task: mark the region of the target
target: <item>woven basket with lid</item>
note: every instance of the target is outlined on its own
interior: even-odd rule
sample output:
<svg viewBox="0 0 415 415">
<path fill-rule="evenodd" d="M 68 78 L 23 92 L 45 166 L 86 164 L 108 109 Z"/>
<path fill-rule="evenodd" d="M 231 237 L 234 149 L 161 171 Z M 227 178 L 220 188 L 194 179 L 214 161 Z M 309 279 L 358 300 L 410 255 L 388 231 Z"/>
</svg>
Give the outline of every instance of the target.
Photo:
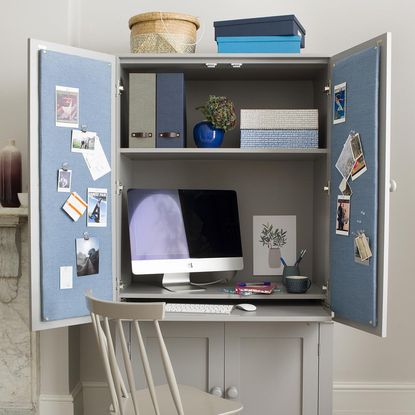
<svg viewBox="0 0 415 415">
<path fill-rule="evenodd" d="M 195 53 L 196 34 L 197 30 L 200 26 L 198 19 L 193 16 L 185 14 L 168 12 L 149 12 L 136 15 L 129 19 L 129 26 L 131 30 L 130 43 L 131 52 L 136 53 Z"/>
</svg>

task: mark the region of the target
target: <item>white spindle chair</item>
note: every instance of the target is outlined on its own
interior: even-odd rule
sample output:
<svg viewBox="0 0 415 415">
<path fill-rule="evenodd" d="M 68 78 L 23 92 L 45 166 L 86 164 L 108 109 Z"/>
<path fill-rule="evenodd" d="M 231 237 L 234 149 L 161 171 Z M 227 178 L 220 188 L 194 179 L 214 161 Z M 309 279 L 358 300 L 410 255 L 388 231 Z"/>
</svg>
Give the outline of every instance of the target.
<svg viewBox="0 0 415 415">
<path fill-rule="evenodd" d="M 109 412 L 113 415 L 223 415 L 240 413 L 242 406 L 238 401 L 224 399 L 199 390 L 190 386 L 178 385 L 159 325 L 159 320 L 163 320 L 165 303 L 124 303 L 99 300 L 87 295 L 87 302 L 95 331 L 97 341 L 104 365 L 112 402 Z M 161 357 L 168 385 L 155 386 L 145 346 L 139 325 L 139 321 L 152 321 L 156 331 L 160 348 Z M 140 390 L 136 390 L 135 382 L 130 355 L 128 349 L 123 327 L 122 321 L 130 321 L 138 341 L 138 347 L 148 388 Z M 120 342 L 124 366 L 127 379 L 128 391 L 122 376 L 117 361 L 109 324 L 109 320 L 114 320 Z"/>
</svg>

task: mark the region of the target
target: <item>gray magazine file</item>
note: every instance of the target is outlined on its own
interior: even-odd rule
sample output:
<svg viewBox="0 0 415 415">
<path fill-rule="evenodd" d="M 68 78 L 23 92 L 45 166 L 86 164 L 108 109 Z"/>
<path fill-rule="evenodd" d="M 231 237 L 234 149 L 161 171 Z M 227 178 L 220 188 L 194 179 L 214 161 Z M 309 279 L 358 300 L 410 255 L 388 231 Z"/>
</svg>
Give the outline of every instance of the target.
<svg viewBox="0 0 415 415">
<path fill-rule="evenodd" d="M 155 148 L 156 118 L 156 74 L 147 73 L 129 73 L 129 137 L 128 142 L 130 148 Z"/>
</svg>

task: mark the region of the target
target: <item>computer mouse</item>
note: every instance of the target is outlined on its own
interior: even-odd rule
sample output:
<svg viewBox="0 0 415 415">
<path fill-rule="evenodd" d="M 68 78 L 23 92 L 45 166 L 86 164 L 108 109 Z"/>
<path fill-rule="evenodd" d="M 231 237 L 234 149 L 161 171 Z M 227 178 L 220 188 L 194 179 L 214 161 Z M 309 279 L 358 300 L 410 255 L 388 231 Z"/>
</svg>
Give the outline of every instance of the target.
<svg viewBox="0 0 415 415">
<path fill-rule="evenodd" d="M 255 311 L 257 307 L 255 305 L 247 303 L 240 303 L 242 304 L 237 304 L 235 307 L 244 311 L 250 312 Z"/>
</svg>

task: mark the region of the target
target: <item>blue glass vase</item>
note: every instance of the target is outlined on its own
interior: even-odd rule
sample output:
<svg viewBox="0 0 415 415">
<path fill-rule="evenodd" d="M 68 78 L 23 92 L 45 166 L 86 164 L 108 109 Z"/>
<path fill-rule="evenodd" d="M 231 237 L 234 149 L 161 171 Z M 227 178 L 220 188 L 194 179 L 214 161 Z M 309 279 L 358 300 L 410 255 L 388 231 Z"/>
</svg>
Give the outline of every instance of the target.
<svg viewBox="0 0 415 415">
<path fill-rule="evenodd" d="M 215 148 L 220 147 L 223 141 L 225 131 L 219 128 L 215 128 L 210 122 L 206 121 L 202 121 L 194 126 L 193 132 L 194 140 L 198 148 Z"/>
</svg>

